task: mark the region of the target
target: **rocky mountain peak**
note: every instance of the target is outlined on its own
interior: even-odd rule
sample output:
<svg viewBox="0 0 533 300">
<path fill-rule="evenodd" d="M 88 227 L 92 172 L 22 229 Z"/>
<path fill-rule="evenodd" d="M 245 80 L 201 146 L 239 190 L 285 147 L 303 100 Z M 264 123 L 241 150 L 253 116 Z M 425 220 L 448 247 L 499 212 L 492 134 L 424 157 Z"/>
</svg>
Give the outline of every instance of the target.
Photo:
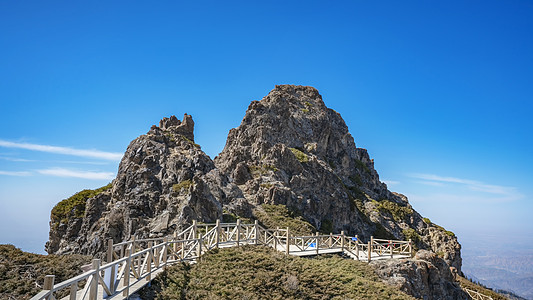
<svg viewBox="0 0 533 300">
<path fill-rule="evenodd" d="M 460 246 L 453 234 L 425 219 L 412 208 L 404 195 L 390 192 L 381 181 L 367 150 L 356 147 L 354 140 L 340 114 L 327 107 L 317 89 L 304 86 L 278 85 L 261 100 L 251 102 L 240 125 L 229 132 L 224 150 L 212 161 L 194 141 L 194 123 L 190 115 L 185 114 L 182 121 L 174 116 L 164 118 L 144 135 L 138 137 L 130 143 L 119 166 L 118 174 L 110 189 L 87 200 L 82 212 L 63 209 L 68 213 L 51 221 L 50 240 L 47 246 L 48 253 L 101 253 L 106 239 L 111 238 L 118 242 L 135 235 L 139 238 L 167 235 L 195 220 L 211 223 L 225 215 L 259 219 L 266 214 L 269 206 L 283 207 L 315 229 L 326 233 L 343 231 L 350 235 L 358 235 L 363 240 L 369 240 L 370 236 L 389 239 L 412 239 L 418 249 L 428 249 L 441 254 L 446 263 L 460 270 L 461 265 Z"/>
</svg>

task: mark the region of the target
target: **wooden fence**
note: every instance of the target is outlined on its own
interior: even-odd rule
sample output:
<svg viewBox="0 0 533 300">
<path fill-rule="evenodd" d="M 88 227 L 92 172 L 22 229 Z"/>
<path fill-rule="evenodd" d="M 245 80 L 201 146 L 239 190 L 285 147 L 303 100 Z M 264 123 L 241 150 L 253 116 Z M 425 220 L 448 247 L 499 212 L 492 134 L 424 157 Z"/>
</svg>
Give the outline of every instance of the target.
<svg viewBox="0 0 533 300">
<path fill-rule="evenodd" d="M 102 299 L 125 299 L 148 283 L 167 266 L 179 262 L 192 262 L 200 259 L 201 255 L 214 248 L 235 247 L 246 244 L 259 244 L 271 247 L 288 255 L 304 256 L 331 253 L 342 253 L 354 259 L 369 261 L 376 259 L 404 258 L 411 256 L 411 241 L 384 240 L 371 238 L 368 243 L 361 243 L 357 237 L 346 236 L 343 231 L 339 234 L 300 236 L 292 236 L 288 228 L 267 229 L 259 225 L 257 221 L 253 224 L 241 224 L 240 219 L 235 223 L 222 223 L 218 222 L 211 224 L 197 224 L 196 220 L 190 227 L 170 237 L 151 239 L 134 239 L 116 244 L 112 240 L 108 240 L 106 265 L 97 259 L 92 261 L 91 270 L 60 283 L 54 283 L 54 275 L 47 275 L 41 292 L 30 300 L 53 299 L 89 300 Z"/>
</svg>

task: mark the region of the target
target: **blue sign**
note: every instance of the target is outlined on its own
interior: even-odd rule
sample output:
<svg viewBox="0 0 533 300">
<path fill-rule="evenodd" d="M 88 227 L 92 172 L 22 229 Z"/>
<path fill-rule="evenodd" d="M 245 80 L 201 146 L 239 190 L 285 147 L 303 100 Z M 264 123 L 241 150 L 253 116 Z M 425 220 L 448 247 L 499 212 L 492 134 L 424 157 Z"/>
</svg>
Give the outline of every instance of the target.
<svg viewBox="0 0 533 300">
<path fill-rule="evenodd" d="M 357 241 L 357 237 L 352 237 L 351 240 L 353 241 Z"/>
</svg>

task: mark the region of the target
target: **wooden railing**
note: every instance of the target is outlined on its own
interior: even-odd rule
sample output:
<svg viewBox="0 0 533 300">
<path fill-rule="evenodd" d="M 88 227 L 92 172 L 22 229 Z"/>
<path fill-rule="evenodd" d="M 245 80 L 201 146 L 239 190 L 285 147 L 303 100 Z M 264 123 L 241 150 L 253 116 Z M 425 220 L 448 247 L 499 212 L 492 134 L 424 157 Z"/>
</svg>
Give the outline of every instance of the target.
<svg viewBox="0 0 533 300">
<path fill-rule="evenodd" d="M 240 219 L 235 223 L 221 223 L 217 220 L 215 224 L 197 224 L 195 220 L 191 226 L 171 237 L 148 239 L 134 239 L 116 244 L 108 240 L 106 262 L 103 266 L 99 259 L 92 260 L 91 270 L 55 285 L 53 275 L 47 275 L 41 292 L 30 300 L 53 299 L 124 299 L 148 283 L 167 266 L 179 262 L 196 261 L 206 252 L 214 248 L 235 247 L 246 244 L 262 244 L 291 255 L 316 255 L 326 253 L 342 253 L 358 260 L 368 260 L 411 256 L 411 241 L 404 241 L 372 239 L 367 243 L 360 243 L 358 237 L 346 236 L 343 231 L 339 234 L 300 236 L 292 236 L 288 228 L 267 229 L 259 225 L 257 221 L 253 224 L 241 224 Z"/>
<path fill-rule="evenodd" d="M 489 296 L 485 295 L 473 290 L 466 288 L 463 287 L 462 289 L 467 292 L 470 297 L 474 300 L 493 300 L 493 298 Z"/>
</svg>

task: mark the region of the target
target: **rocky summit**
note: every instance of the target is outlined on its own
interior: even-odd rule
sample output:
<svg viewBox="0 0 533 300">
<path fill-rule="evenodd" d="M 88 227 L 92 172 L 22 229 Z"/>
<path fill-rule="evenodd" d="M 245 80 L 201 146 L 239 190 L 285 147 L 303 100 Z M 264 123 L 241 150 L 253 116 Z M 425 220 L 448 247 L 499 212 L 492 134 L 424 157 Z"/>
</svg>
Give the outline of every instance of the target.
<svg viewBox="0 0 533 300">
<path fill-rule="evenodd" d="M 354 140 L 340 114 L 327 107 L 318 91 L 314 87 L 287 85 L 279 85 L 260 101 L 252 101 L 239 127 L 230 130 L 224 150 L 213 161 L 194 141 L 194 123 L 191 116 L 186 114 L 181 122 L 174 116 L 163 119 L 146 133 L 131 142 L 119 166 L 118 174 L 109 187 L 94 191 L 84 191 L 60 202 L 51 213 L 50 238 L 45 250 L 53 254 L 75 253 L 96 255 L 103 252 L 107 238 L 119 242 L 135 236 L 141 238 L 169 235 L 194 221 L 211 222 L 229 216 L 261 220 L 267 205 L 281 205 L 320 232 L 345 232 L 367 240 L 371 236 L 389 239 L 411 239 L 417 249 L 429 250 L 424 257 L 432 257 L 426 265 L 396 261 L 376 262 L 379 276 L 397 276 L 429 265 L 438 267 L 439 281 L 426 289 L 437 298 L 460 293 L 446 286 L 447 279 L 451 278 L 450 267 L 461 270 L 460 246 L 454 234 L 435 224 L 415 211 L 404 195 L 391 192 L 381 180 L 366 149 L 356 147 Z M 405 280 L 400 283 L 404 290 L 411 291 L 422 282 L 430 282 L 428 278 L 421 278 L 416 282 Z M 416 274 L 428 277 L 432 275 L 429 271 Z"/>
</svg>

